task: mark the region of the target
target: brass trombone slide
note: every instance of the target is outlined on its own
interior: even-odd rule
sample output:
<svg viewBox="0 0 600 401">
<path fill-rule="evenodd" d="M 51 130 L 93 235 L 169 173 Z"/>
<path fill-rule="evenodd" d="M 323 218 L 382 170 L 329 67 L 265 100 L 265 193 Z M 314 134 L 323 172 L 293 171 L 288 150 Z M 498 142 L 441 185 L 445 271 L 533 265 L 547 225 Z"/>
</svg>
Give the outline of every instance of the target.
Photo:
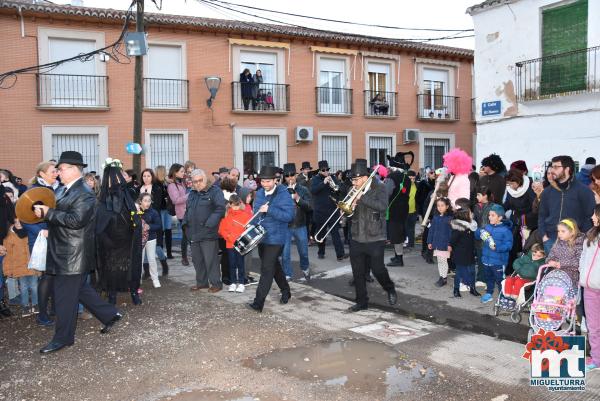
<svg viewBox="0 0 600 401">
<path fill-rule="evenodd" d="M 370 183 L 374 179 L 376 174 L 377 174 L 378 168 L 374 168 L 374 169 L 366 181 L 357 189 L 353 186 L 343 200 L 337 202 L 336 209 L 323 224 L 319 230 L 315 233 L 314 240 L 319 243 L 322 243 L 343 217 L 351 217 L 354 213 L 354 207 L 353 205 L 358 196 L 367 192 L 366 188 L 368 188 Z M 339 212 L 339 216 L 334 220 L 329 229 L 327 229 L 328 224 L 332 221 Z M 326 230 L 324 234 L 322 232 Z"/>
</svg>

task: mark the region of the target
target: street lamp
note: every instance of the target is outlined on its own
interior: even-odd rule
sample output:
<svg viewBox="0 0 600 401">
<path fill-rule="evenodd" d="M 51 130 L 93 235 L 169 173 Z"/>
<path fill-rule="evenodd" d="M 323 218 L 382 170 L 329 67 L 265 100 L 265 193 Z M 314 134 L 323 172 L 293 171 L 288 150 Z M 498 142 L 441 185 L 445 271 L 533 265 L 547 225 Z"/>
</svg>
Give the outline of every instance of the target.
<svg viewBox="0 0 600 401">
<path fill-rule="evenodd" d="M 210 77 L 205 77 L 205 82 L 208 89 L 211 95 L 209 99 L 207 99 L 207 105 L 210 109 L 212 106 L 212 102 L 215 98 L 221 82 L 221 78 L 220 77 L 212 76 L 208 76 Z"/>
<path fill-rule="evenodd" d="M 125 38 L 126 49 L 129 56 L 142 56 L 147 54 L 147 48 L 148 50 L 146 34 L 145 32 L 127 32 Z"/>
</svg>

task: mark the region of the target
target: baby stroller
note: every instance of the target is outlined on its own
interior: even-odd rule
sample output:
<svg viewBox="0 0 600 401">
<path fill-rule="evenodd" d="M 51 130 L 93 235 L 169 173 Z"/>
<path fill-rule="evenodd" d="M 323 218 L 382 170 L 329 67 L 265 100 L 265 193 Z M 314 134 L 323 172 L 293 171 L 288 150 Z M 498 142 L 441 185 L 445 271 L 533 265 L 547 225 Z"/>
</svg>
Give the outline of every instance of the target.
<svg viewBox="0 0 600 401">
<path fill-rule="evenodd" d="M 545 273 L 549 265 L 542 265 L 538 271 L 534 295 L 534 299 L 531 305 L 529 318 L 530 326 L 528 337 L 528 343 L 532 336 L 538 332 L 541 327 L 546 331 L 552 331 L 557 335 L 575 335 L 576 315 L 576 307 L 578 295 L 578 289 L 574 288 L 572 281 L 567 273 L 559 269 L 555 269 Z"/>
<path fill-rule="evenodd" d="M 521 288 L 517 300 L 505 294 L 505 284 L 506 280 L 502 280 L 502 289 L 494 305 L 494 315 L 497 316 L 502 312 L 510 313 L 510 318 L 513 323 L 520 323 L 522 319 L 521 313 L 528 309 L 534 297 L 535 289 L 535 281 L 527 283 Z M 517 274 L 513 273 L 512 278 Z"/>
</svg>

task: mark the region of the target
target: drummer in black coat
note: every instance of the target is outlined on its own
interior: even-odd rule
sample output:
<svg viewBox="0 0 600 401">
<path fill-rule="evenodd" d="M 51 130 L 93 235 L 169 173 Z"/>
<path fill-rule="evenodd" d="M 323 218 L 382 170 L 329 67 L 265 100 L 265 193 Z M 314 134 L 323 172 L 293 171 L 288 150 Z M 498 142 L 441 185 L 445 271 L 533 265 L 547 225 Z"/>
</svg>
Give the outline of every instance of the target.
<svg viewBox="0 0 600 401">
<path fill-rule="evenodd" d="M 395 255 L 387 266 L 404 266 L 403 257 L 403 247 L 406 237 L 406 221 L 408 217 L 410 188 L 412 184 L 407 174 L 414 157 L 413 152 L 398 152 L 393 158 L 388 156 L 391 173 L 388 174 L 388 180 L 393 183 L 393 191 L 389 197 L 388 214 L 388 230 L 390 242 L 393 244 Z M 412 156 L 409 163 L 405 160 L 408 155 Z"/>
<path fill-rule="evenodd" d="M 82 171 L 85 166 L 81 153 L 70 151 L 62 153 L 57 165 L 61 182 L 65 185 L 57 193 L 56 207 L 51 209 L 44 205 L 35 205 L 35 213 L 38 218 L 44 218 L 48 225 L 48 250 L 46 268 L 46 273 L 55 275 L 54 286 L 56 317 L 55 333 L 51 342 L 40 350 L 41 353 L 50 353 L 74 344 L 78 308 L 76 304 L 80 303 L 105 325 L 100 333 L 107 333 L 122 316 L 114 306 L 102 300 L 97 293 L 87 282 L 87 274 L 95 265 L 95 213 L 96 197 L 82 179 Z"/>
</svg>

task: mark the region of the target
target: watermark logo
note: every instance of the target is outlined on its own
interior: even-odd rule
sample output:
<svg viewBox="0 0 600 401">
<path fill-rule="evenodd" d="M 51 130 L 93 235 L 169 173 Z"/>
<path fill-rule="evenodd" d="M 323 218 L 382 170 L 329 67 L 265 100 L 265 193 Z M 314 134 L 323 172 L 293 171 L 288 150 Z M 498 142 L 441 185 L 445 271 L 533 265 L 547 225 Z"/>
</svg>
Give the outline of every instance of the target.
<svg viewBox="0 0 600 401">
<path fill-rule="evenodd" d="M 526 346 L 526 351 L 522 357 L 529 360 L 531 365 L 531 372 L 530 385 L 544 387 L 551 391 L 585 391 L 585 357 L 586 341 L 584 336 L 556 336 L 554 332 L 547 332 L 540 328 L 537 334 L 533 335 L 530 342 Z"/>
</svg>

